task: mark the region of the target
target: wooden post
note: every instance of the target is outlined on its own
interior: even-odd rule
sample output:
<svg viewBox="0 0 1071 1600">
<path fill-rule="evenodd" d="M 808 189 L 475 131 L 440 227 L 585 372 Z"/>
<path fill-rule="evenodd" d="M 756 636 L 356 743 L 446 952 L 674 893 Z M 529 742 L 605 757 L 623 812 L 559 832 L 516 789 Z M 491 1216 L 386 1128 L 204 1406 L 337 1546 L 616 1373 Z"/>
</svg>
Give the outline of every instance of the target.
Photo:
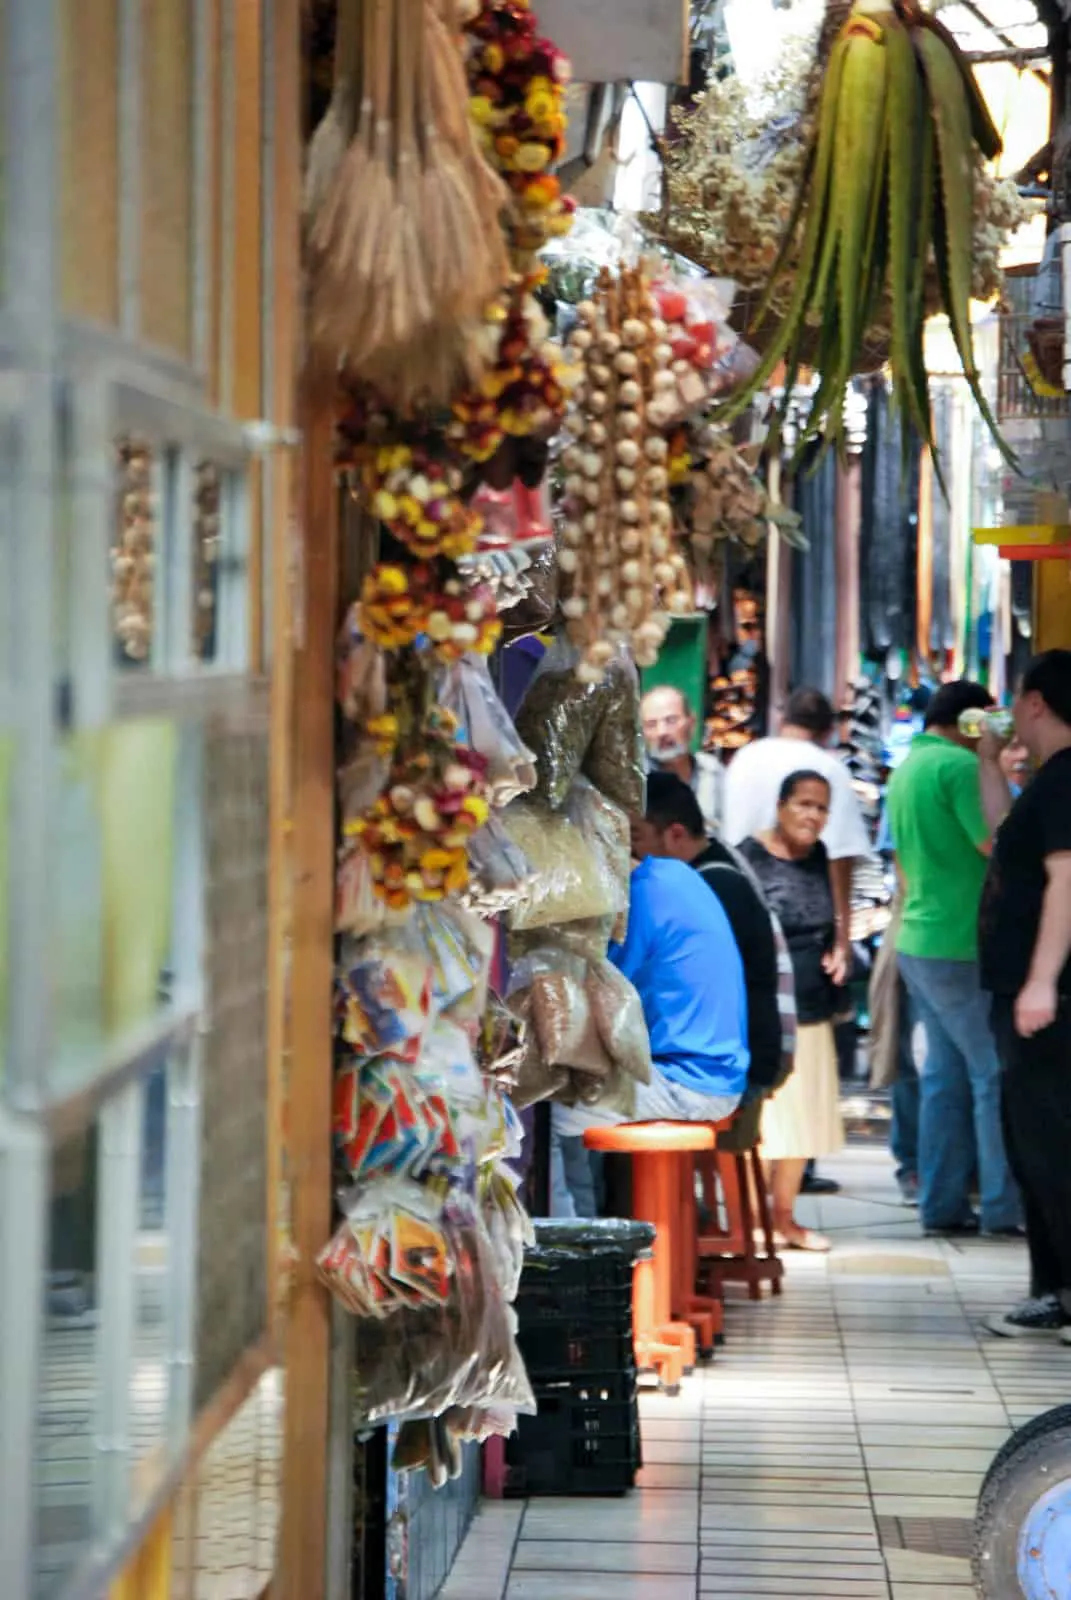
<svg viewBox="0 0 1071 1600">
<path fill-rule="evenodd" d="M 274 1331 L 278 1317 L 282 1277 L 279 1246 L 282 1238 L 284 1090 L 287 1002 L 287 956 L 290 933 L 292 863 L 290 853 L 293 705 L 291 564 L 297 518 L 295 452 L 279 448 L 268 463 L 272 492 L 268 555 L 271 573 L 271 701 L 269 928 L 268 1111 L 267 1213 L 269 1221 L 269 1313 Z M 273 162 L 264 180 L 273 222 L 271 238 L 272 318 L 263 335 L 273 354 L 268 366 L 271 388 L 265 395 L 266 415 L 281 429 L 295 426 L 301 295 L 298 222 L 301 176 L 300 59 L 300 0 L 269 0 L 275 10 L 270 42 L 273 53 Z"/>
<path fill-rule="evenodd" d="M 338 540 L 332 460 L 333 414 L 331 391 L 308 386 L 301 404 L 304 435 L 300 590 L 295 608 L 294 696 L 293 927 L 291 971 L 291 1025 L 287 1147 L 296 1266 L 294 1290 L 286 1332 L 287 1361 L 282 1534 L 277 1600 L 325 1600 L 329 1362 L 331 1319 L 329 1297 L 315 1277 L 315 1256 L 328 1240 L 331 1223 L 331 1012 L 334 942 L 334 642 L 337 619 Z"/>
</svg>

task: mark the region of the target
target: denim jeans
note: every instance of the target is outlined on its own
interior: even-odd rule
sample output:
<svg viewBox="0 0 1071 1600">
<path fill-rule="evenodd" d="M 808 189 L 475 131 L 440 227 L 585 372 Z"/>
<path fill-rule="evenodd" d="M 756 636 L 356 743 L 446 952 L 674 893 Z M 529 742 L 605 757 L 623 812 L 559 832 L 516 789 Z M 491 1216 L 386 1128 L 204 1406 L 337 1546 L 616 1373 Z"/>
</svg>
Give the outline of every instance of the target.
<svg viewBox="0 0 1071 1600">
<path fill-rule="evenodd" d="M 561 1218 L 594 1217 L 598 1215 L 595 1187 L 595 1167 L 592 1153 L 585 1148 L 582 1135 L 565 1135 L 556 1127 L 552 1115 L 550 1158 L 550 1212 L 552 1217 Z"/>
<path fill-rule="evenodd" d="M 892 1120 L 890 1138 L 890 1149 L 897 1166 L 897 1179 L 918 1179 L 919 1158 L 920 1081 L 914 1058 L 913 1039 L 915 1016 L 903 977 L 899 981 L 899 1031 L 897 1075 L 891 1087 Z"/>
<path fill-rule="evenodd" d="M 926 1053 L 921 1075 L 919 1143 L 920 1215 L 925 1228 L 952 1227 L 968 1218 L 971 1179 L 977 1167 L 981 1200 L 981 1224 L 984 1231 L 1006 1229 L 1022 1222 L 1021 1200 L 1006 1155 L 1000 1108 L 1000 1066 L 989 1018 L 990 1001 L 980 988 L 976 963 L 938 960 L 900 955 L 899 966 L 909 992 L 915 1017 L 926 1029 Z"/>
</svg>

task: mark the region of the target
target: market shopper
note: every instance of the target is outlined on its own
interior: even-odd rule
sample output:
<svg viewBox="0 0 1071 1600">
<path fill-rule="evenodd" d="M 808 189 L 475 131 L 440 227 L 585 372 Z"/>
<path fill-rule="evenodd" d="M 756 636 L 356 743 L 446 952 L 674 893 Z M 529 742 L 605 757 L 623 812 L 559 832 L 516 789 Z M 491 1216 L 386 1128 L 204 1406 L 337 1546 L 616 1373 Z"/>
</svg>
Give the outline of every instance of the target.
<svg viewBox="0 0 1071 1600">
<path fill-rule="evenodd" d="M 739 849 L 754 870 L 782 927 L 793 961 L 798 1019 L 796 1059 L 792 1076 L 764 1107 L 762 1126 L 763 1151 L 769 1163 L 775 1228 L 790 1248 L 822 1252 L 831 1248 L 828 1239 L 798 1224 L 794 1211 L 808 1160 L 837 1153 L 844 1141 L 833 1026 L 834 985 L 838 967 L 834 907 L 826 850 L 820 839 L 828 824 L 832 795 L 831 783 L 823 772 L 802 768 L 785 776 L 778 795 L 775 824 L 743 841 Z"/>
<path fill-rule="evenodd" d="M 671 773 L 687 784 L 695 795 L 702 814 L 706 833 L 713 836 L 720 833 L 724 808 L 725 770 L 716 754 L 692 750 L 697 724 L 697 716 L 684 693 L 673 686 L 659 686 L 648 691 L 641 702 L 641 724 L 647 755 L 649 772 Z"/>
<path fill-rule="evenodd" d="M 795 1048 L 796 1016 L 794 981 L 790 954 L 776 917 L 767 905 L 759 881 L 743 857 L 719 841 L 707 838 L 697 799 L 688 785 L 669 773 L 654 773 L 648 779 L 645 817 L 633 823 L 633 848 L 638 860 L 651 856 L 684 861 L 697 871 L 717 897 L 728 918 L 743 964 L 747 997 L 749 1066 L 747 1100 L 759 1099 L 783 1079 Z"/>
<path fill-rule="evenodd" d="M 745 839 L 762 835 L 774 827 L 783 786 L 787 778 L 803 768 L 820 774 L 828 783 L 831 797 L 822 839 L 828 869 L 836 922 L 835 960 L 831 969 L 836 983 L 842 984 L 850 968 L 850 917 L 852 864 L 856 857 L 869 855 L 871 847 L 866 825 L 846 767 L 827 747 L 834 734 L 836 718 L 829 698 L 816 689 L 802 688 L 791 694 L 780 733 L 757 741 L 739 751 L 727 773 L 724 836 L 729 845 L 739 846 Z"/>
<path fill-rule="evenodd" d="M 610 947 L 610 959 L 638 990 L 650 1038 L 653 1067 L 650 1084 L 638 1085 L 633 1120 L 720 1121 L 732 1115 L 745 1091 L 748 1071 L 747 1006 L 743 967 L 726 913 L 697 874 L 682 861 L 649 857 L 633 869 L 627 936 L 623 944 Z M 555 1131 L 569 1138 L 593 1126 L 624 1122 L 623 1114 L 600 1107 L 554 1105 Z"/>
<path fill-rule="evenodd" d="M 996 1236 L 1016 1234 L 1021 1228 L 1021 1201 L 1006 1155 L 1000 1111 L 1000 1067 L 978 965 L 978 911 L 993 837 L 981 804 L 976 744 L 959 732 L 958 721 L 964 710 L 991 706 L 992 698 L 982 686 L 962 679 L 939 688 L 928 705 L 923 730 L 889 784 L 888 816 L 905 903 L 896 944 L 899 969 L 927 1038 L 921 1082 L 918 1159 L 920 1219 L 927 1233 L 955 1236 L 979 1231 Z M 970 1192 L 976 1170 L 980 1193 L 981 1219 L 972 1210 Z"/>
<path fill-rule="evenodd" d="M 1009 1158 L 1023 1193 L 1031 1268 L 1031 1298 L 987 1324 L 992 1331 L 1009 1336 L 1060 1334 L 1071 1344 L 1071 650 L 1053 650 L 1036 658 L 1024 676 L 1015 707 L 1015 729 L 1038 772 L 1013 805 L 1000 760 L 1000 744 L 990 732 L 983 735 L 979 750 L 981 789 L 988 823 L 998 831 L 982 898 L 980 920 L 981 982 L 993 998 L 993 1025 L 1002 1068 L 1002 1106 Z"/>
</svg>

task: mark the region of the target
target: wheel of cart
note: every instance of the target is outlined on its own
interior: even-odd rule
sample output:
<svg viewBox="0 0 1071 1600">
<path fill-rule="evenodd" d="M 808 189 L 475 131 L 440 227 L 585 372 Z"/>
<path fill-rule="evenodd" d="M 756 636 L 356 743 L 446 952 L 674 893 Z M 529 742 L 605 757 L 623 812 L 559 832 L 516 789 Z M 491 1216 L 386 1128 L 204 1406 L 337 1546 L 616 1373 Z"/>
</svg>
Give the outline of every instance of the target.
<svg viewBox="0 0 1071 1600">
<path fill-rule="evenodd" d="M 995 1459 L 983 1484 L 975 1520 L 974 1576 L 978 1594 L 985 1600 L 1065 1600 L 1071 1596 L 1071 1404 L 1047 1412 L 1013 1435 Z"/>
</svg>

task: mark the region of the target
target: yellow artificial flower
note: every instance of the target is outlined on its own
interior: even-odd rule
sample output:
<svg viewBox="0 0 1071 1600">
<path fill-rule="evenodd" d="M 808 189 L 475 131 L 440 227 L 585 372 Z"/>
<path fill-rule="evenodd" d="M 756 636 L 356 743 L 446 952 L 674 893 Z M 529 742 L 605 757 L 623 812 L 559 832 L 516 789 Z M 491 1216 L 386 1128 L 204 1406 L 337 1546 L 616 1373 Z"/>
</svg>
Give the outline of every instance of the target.
<svg viewBox="0 0 1071 1600">
<path fill-rule="evenodd" d="M 470 116 L 479 125 L 491 124 L 495 116 L 495 108 L 491 100 L 485 96 L 475 96 L 470 99 L 469 106 Z"/>
<path fill-rule="evenodd" d="M 518 171 L 529 173 L 537 173 L 543 170 L 548 164 L 550 157 L 548 149 L 544 144 L 532 142 L 526 142 L 521 144 L 516 154 L 514 163 Z"/>
</svg>

